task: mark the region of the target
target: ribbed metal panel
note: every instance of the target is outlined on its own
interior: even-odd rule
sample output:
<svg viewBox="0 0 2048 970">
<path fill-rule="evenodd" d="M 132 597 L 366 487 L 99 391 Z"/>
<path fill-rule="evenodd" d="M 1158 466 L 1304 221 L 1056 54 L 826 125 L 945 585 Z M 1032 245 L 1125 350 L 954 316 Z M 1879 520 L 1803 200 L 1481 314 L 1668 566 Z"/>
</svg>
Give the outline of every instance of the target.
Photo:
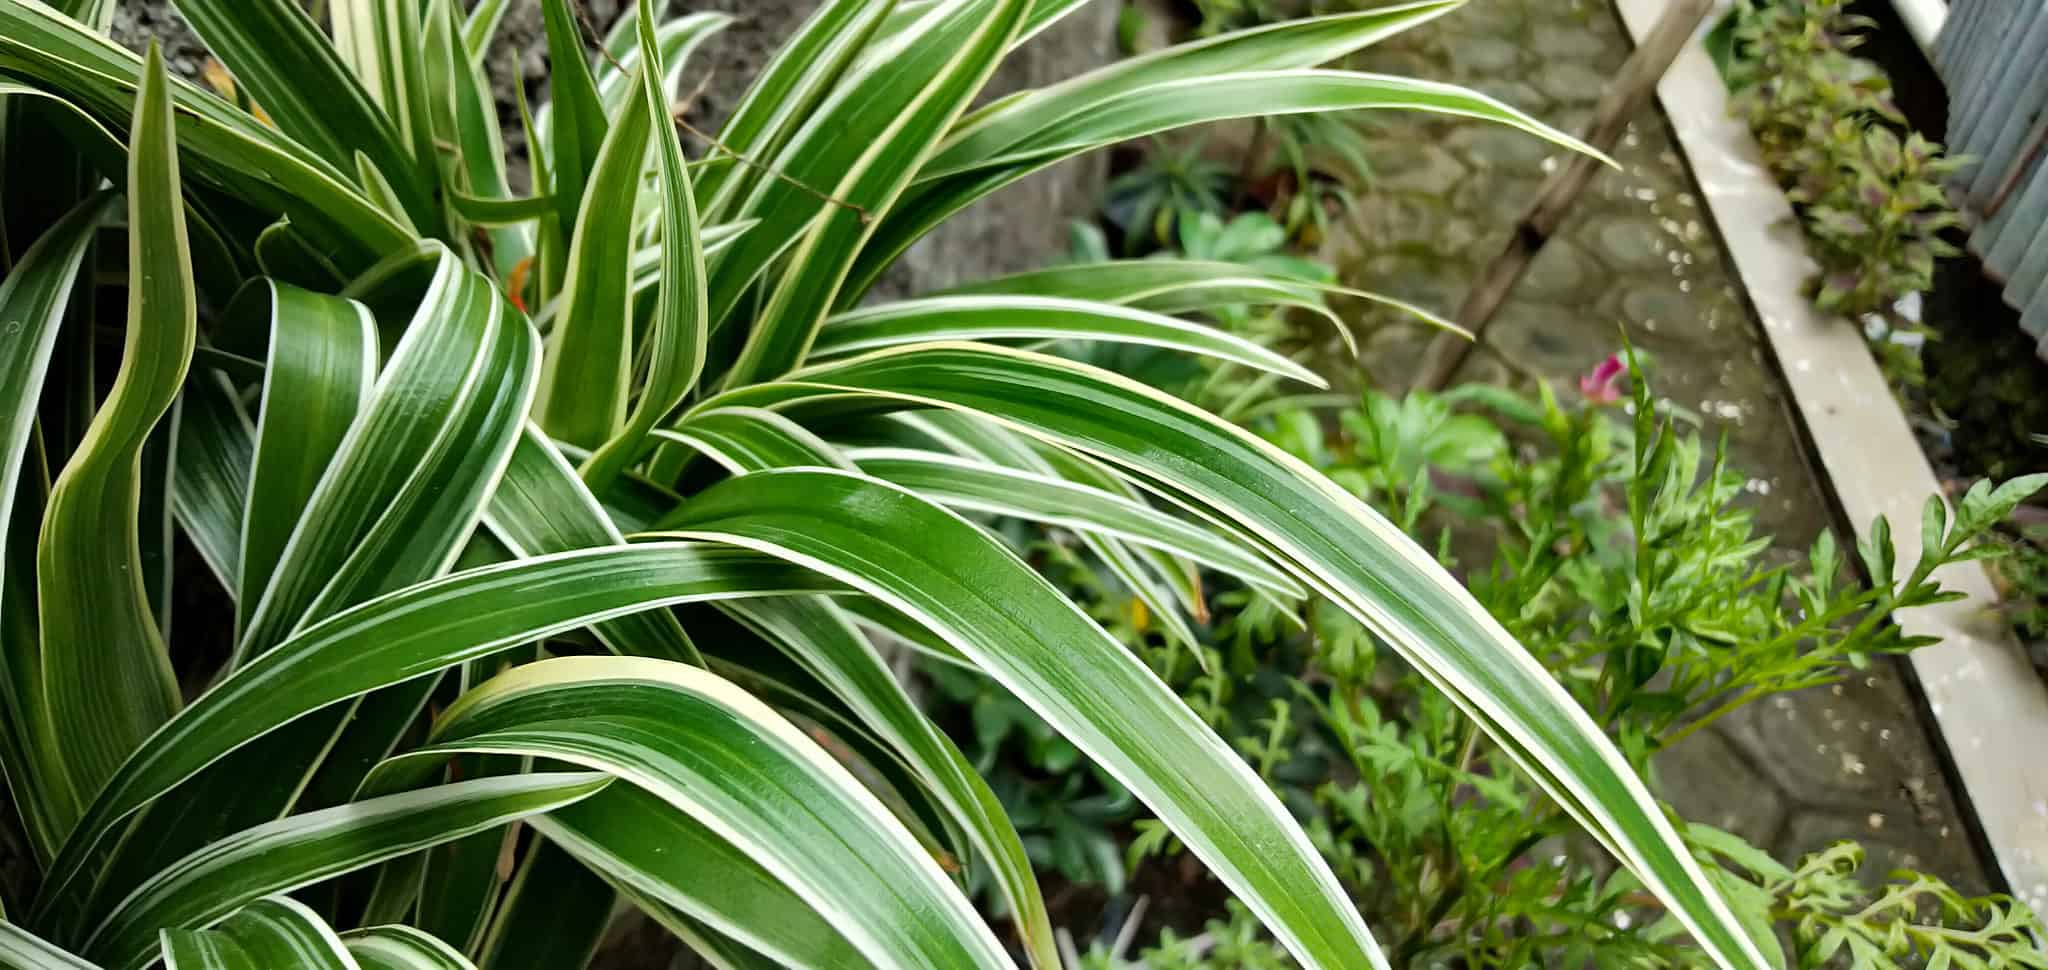
<svg viewBox="0 0 2048 970">
<path fill-rule="evenodd" d="M 1950 107 L 1945 143 L 1949 154 L 1969 156 L 1975 162 L 1954 177 L 1950 185 L 1971 225 L 1970 246 L 1995 278 L 2004 281 L 2004 300 L 2022 311 L 2022 326 L 2039 339 L 2042 356 L 2048 356 L 2048 165 L 2043 162 L 2048 140 L 2048 37 L 2048 0 L 1955 0 L 1930 56 L 1946 84 Z"/>
</svg>

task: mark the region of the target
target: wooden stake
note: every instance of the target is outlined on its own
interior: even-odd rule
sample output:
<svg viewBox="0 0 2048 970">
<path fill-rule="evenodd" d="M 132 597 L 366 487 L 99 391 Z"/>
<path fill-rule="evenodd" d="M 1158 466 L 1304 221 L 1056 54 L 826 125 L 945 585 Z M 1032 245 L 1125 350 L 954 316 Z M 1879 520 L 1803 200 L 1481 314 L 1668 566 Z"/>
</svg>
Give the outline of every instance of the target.
<svg viewBox="0 0 2048 970">
<path fill-rule="evenodd" d="M 1546 183 L 1515 229 L 1505 247 L 1478 278 L 1457 313 L 1456 322 L 1472 333 L 1471 340 L 1450 332 L 1439 333 L 1427 347 L 1414 388 L 1441 390 L 1474 347 L 1531 262 L 1561 224 L 1576 199 L 1602 164 L 1595 158 L 1575 153 Z M 1671 0 L 1660 19 L 1626 61 L 1614 81 L 1604 91 L 1583 141 L 1610 155 L 1631 119 L 1647 104 L 1661 78 L 1715 5 L 1714 0 Z"/>
</svg>

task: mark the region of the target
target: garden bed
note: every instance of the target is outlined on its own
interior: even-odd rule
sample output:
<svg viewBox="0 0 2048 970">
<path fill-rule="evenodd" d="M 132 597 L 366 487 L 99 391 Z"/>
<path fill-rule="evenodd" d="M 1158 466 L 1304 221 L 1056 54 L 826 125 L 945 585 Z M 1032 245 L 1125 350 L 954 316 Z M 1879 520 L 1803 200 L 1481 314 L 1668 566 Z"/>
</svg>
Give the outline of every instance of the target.
<svg viewBox="0 0 2048 970">
<path fill-rule="evenodd" d="M 1663 107 L 1670 118 L 1646 111 L 1616 152 L 1623 170 L 1600 175 L 1507 304 L 1460 378 L 1521 384 L 1538 377 L 1564 387 L 1627 339 L 1647 354 L 1657 393 L 1699 417 L 1706 437 L 1726 435 L 1730 466 L 1748 476 L 1749 505 L 1780 560 L 1794 560 L 1837 521 L 1824 457 L 1807 453 L 1798 394 L 1802 377 L 1834 377 L 1828 368 L 1779 367 L 1772 314 L 1793 312 L 1764 302 L 1734 237 L 1719 224 L 1728 175 L 1703 170 L 1688 135 L 1703 129 L 1742 131 L 1723 101 Z M 1987 887 L 1985 871 L 1942 772 L 1940 742 L 1921 726 L 1907 668 L 1882 659 L 1862 676 L 1832 687 L 1777 697 L 1675 747 L 1660 760 L 1660 778 L 1679 811 L 1794 857 L 1843 838 L 1864 841 L 1880 858 L 1875 870 L 1917 866 L 1966 886 Z M 1458 305 L 1464 285 L 1505 240 L 1511 214 L 1562 157 L 1541 147 L 1475 126 L 1406 118 L 1382 123 L 1389 156 L 1365 201 L 1367 227 L 1345 277 L 1446 312 Z M 1601 87 L 1630 50 L 1623 24 L 1604 3 L 1501 2 L 1475 4 L 1367 52 L 1367 69 L 1407 71 L 1479 87 L 1564 128 L 1582 126 Z M 1383 386 L 1399 386 L 1428 332 L 1374 312 L 1363 363 Z M 1932 488 L 1899 484 L 1898 506 L 1887 510 L 1902 536 Z M 1777 280 L 1798 301 L 1803 264 L 1785 263 Z M 1858 336 L 1844 326 L 1850 350 L 1869 360 Z M 1676 71 L 1706 61 L 1690 49 Z M 1849 518 L 1866 525 L 1874 510 L 1855 509 Z M 1897 410 L 1880 384 L 1881 407 Z"/>
<path fill-rule="evenodd" d="M 1684 119 L 1673 132 L 1700 182 L 1707 205 L 1758 316 L 1776 369 L 1782 374 L 1827 489 L 1862 538 L 1874 516 L 1887 516 L 1900 561 L 1912 561 L 1920 548 L 1919 504 L 1942 486 L 1861 335 L 1845 322 L 1816 313 L 1803 292 L 1810 263 L 1789 204 L 1764 172 L 1747 129 L 1727 112 L 1727 94 L 1703 48 L 1684 53 L 1659 88 L 1668 115 Z M 2025 769 L 2048 741 L 2048 692 L 2031 673 L 2025 653 L 1997 611 L 1999 596 L 1981 565 L 1963 562 L 1943 572 L 1944 583 L 1968 594 L 1957 602 L 1901 613 L 1897 622 L 1912 632 L 1941 637 L 1943 645 L 1911 655 L 1911 672 L 1935 726 L 1937 754 L 1949 762 L 1999 875 L 2014 893 L 2039 910 L 2048 896 L 2048 782 Z M 1644 32 L 1662 5 L 1644 0 L 1621 0 L 1619 7 L 1632 30 Z"/>
</svg>

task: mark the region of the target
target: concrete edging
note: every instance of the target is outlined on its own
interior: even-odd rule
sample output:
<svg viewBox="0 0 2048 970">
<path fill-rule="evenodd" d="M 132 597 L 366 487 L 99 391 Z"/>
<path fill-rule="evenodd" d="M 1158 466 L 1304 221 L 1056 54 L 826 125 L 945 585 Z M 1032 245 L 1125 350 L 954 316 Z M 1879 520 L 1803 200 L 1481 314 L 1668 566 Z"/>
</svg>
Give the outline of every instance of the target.
<svg viewBox="0 0 2048 970">
<path fill-rule="evenodd" d="M 1822 316 L 1801 292 L 1814 267 L 1790 205 L 1765 169 L 1747 126 L 1730 114 L 1727 91 L 1702 45 L 1689 44 L 1659 84 L 1658 94 L 1737 272 L 1763 324 L 1767 345 L 1779 361 L 1801 419 L 1815 444 L 1822 475 L 1862 539 L 1877 515 L 1888 518 L 1900 564 L 1917 561 L 1921 540 L 1920 504 L 1940 486 L 1860 333 L 1848 321 Z M 2012 893 L 2040 912 L 2048 911 L 2048 701 L 2048 690 L 2005 623 L 1990 611 L 1998 599 L 1989 576 L 1979 562 L 1954 564 L 1936 573 L 1942 584 L 1967 596 L 1953 603 L 1901 612 L 1896 621 L 1906 632 L 1940 637 L 1943 643 L 1909 655 L 1937 727 L 2002 874 Z M 1624 24 L 1637 41 L 1650 29 L 1665 0 L 1615 0 Z"/>
</svg>

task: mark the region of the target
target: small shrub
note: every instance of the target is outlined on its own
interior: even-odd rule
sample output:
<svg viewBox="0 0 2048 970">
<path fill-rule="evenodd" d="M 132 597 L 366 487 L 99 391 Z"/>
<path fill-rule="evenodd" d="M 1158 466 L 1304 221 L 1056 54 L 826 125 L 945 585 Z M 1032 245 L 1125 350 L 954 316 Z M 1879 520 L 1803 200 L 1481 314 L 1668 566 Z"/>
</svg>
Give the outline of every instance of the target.
<svg viewBox="0 0 2048 970">
<path fill-rule="evenodd" d="M 1625 415 L 1613 393 L 1618 366 L 1582 381 L 1585 404 L 1473 386 L 1396 400 L 1373 393 L 1334 415 L 1281 407 L 1252 422 L 1263 434 L 1382 508 L 1472 580 L 1475 592 L 1590 711 L 1636 766 L 1727 714 L 1771 695 L 1829 684 L 1876 657 L 1926 646 L 1889 625 L 1891 611 L 1947 599 L 1930 577 L 1939 563 L 1996 555 L 1981 538 L 2048 477 L 1971 489 L 1952 522 L 1929 503 L 1926 558 L 1901 576 L 1883 541 L 1854 550 L 1872 588 L 1844 577 L 1850 565 L 1826 533 L 1799 564 L 1771 565 L 1740 501 L 1742 481 L 1638 385 Z M 1554 952 L 1597 966 L 1707 966 L 1627 875 L 1608 871 L 1516 764 L 1488 743 L 1469 719 L 1348 619 L 1313 607 L 1297 613 L 1241 590 L 1212 594 L 1213 619 L 1191 651 L 1142 626 L 1112 627 L 1226 737 L 1297 813 L 1370 924 L 1395 941 L 1396 963 L 1520 966 Z M 1767 950 L 1785 933 L 1788 965 L 1815 968 L 1844 955 L 1863 967 L 1907 967 L 1938 956 L 1960 966 L 2039 966 L 2037 918 L 2008 897 L 1966 898 L 1927 874 L 1899 873 L 1875 887 L 1857 872 L 1860 849 L 1840 844 L 1786 867 L 1732 835 L 1695 824 L 1687 836 Z M 1150 950 L 1096 945 L 1083 965 L 1108 968 L 1293 966 L 1240 910 L 1189 936 L 1166 935 Z M 1141 820 L 1130 848 L 1132 867 L 1182 851 L 1166 828 Z M 1057 572 L 1078 599 L 1114 613 L 1128 597 L 1069 566 Z"/>
<path fill-rule="evenodd" d="M 1846 0 L 1762 0 L 1737 7 L 1724 69 L 1737 107 L 1756 136 L 1767 165 L 1797 207 L 1821 268 L 1811 287 L 1816 306 L 1865 324 L 1890 375 L 1909 388 L 1923 384 L 1916 346 L 1930 332 L 1896 311 L 1900 299 L 1932 289 L 1935 260 L 1958 253 L 1940 234 L 1960 223 L 1943 190 L 1944 179 L 1964 164 L 1918 134 L 1898 135 L 1906 124 L 1893 102 L 1889 82 L 1875 64 L 1852 54 L 1873 22 L 1848 12 Z"/>
<path fill-rule="evenodd" d="M 1058 352 L 1079 342 L 1162 346 L 1314 385 L 1315 375 L 1267 347 L 1173 315 L 1220 305 L 1312 305 L 1326 285 L 1188 260 L 1096 261 L 894 302 L 865 299 L 901 253 L 958 210 L 1064 158 L 1181 127 L 1268 113 L 1418 107 L 1416 81 L 1316 68 L 1449 7 L 1441 0 L 1221 34 L 990 102 L 980 97 L 1000 60 L 1078 2 L 826 0 L 770 59 L 699 159 L 683 154 L 681 64 L 731 20 L 645 1 L 599 37 L 571 0 L 539 0 L 551 67 L 545 104 L 518 106 L 526 156 L 508 159 L 485 61 L 509 2 L 298 0 L 178 0 L 176 7 L 235 83 L 230 100 L 105 37 L 112 0 L 0 0 L 6 280 L 0 286 L 0 760 L 31 874 L 5 898 L 0 961 L 38 966 L 352 965 L 395 950 L 439 966 L 581 966 L 619 903 L 638 908 L 717 964 L 946 969 L 1010 967 L 1013 953 L 963 891 L 979 869 L 1009 906 L 1014 942 L 1037 970 L 1059 966 L 1054 933 L 1016 821 L 895 680 L 884 649 L 923 649 L 985 673 L 1160 817 L 1304 965 L 1352 969 L 1382 956 L 1299 823 L 1202 718 L 970 514 L 998 513 L 1078 532 L 1148 590 L 1157 623 L 1203 611 L 1189 558 L 1222 563 L 1284 599 L 1315 589 L 1482 709 L 1518 753 L 1603 792 L 1593 824 L 1731 967 L 1759 962 L 1717 891 L 1605 736 L 1532 663 L 1476 664 L 1523 655 L 1458 584 L 1372 509 L 1236 426 Z M 1585 147 L 1488 97 L 1431 85 L 1426 105 Z M 534 192 L 517 196 L 507 174 L 524 162 Z"/>
</svg>

